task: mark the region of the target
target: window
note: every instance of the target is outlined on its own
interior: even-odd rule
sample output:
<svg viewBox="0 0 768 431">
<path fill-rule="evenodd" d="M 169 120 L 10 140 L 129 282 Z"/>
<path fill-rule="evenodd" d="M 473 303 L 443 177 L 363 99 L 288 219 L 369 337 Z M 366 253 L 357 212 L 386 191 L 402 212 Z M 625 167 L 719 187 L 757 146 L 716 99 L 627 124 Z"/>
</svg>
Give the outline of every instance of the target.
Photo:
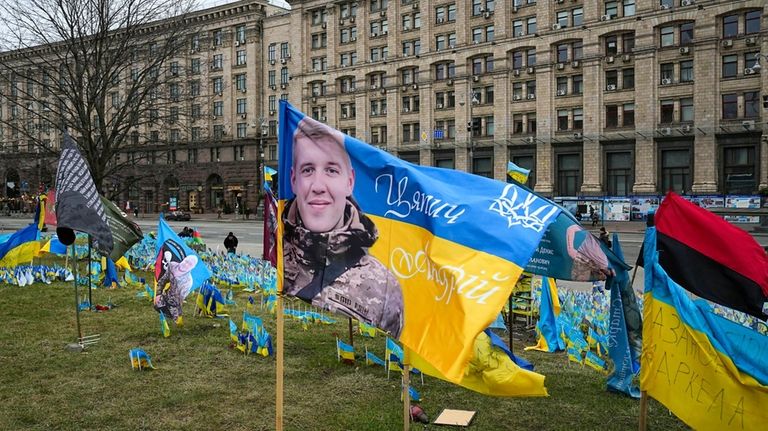
<svg viewBox="0 0 768 431">
<path fill-rule="evenodd" d="M 663 84 L 666 79 L 669 83 L 674 82 L 674 63 L 664 63 L 660 65 L 660 78 Z"/>
<path fill-rule="evenodd" d="M 315 71 L 325 71 L 327 68 L 327 57 L 322 56 L 324 57 L 316 57 L 312 58 L 312 70 Z"/>
<path fill-rule="evenodd" d="M 281 45 L 281 58 L 290 58 L 290 55 L 289 46 L 288 42 L 282 42 Z"/>
<path fill-rule="evenodd" d="M 456 46 L 456 33 L 448 33 L 450 34 L 436 35 L 436 50 L 443 50 L 448 48 L 452 48 Z"/>
<path fill-rule="evenodd" d="M 557 12 L 556 17 L 556 22 L 561 28 L 565 28 L 568 27 L 569 22 L 568 17 L 569 15 L 567 10 L 562 10 Z"/>
<path fill-rule="evenodd" d="M 245 43 L 246 41 L 246 29 L 245 25 L 240 25 L 236 27 L 235 32 L 235 40 L 241 43 Z"/>
<path fill-rule="evenodd" d="M 572 85 L 573 89 L 572 92 L 579 95 L 583 94 L 583 76 L 581 75 L 574 75 L 572 78 Z"/>
<path fill-rule="evenodd" d="M 536 17 L 531 17 L 526 19 L 526 34 L 531 35 L 535 34 L 537 31 L 537 26 Z"/>
<path fill-rule="evenodd" d="M 688 23 L 684 23 L 680 25 L 680 45 L 689 45 L 693 43 L 694 35 L 694 23 L 689 21 Z"/>
<path fill-rule="evenodd" d="M 660 46 L 663 47 L 674 46 L 674 40 L 675 26 L 667 26 L 660 29 Z"/>
<path fill-rule="evenodd" d="M 246 138 L 247 136 L 247 124 L 245 123 L 237 123 L 236 128 L 236 137 L 239 138 Z M 243 156 L 241 156 L 237 159 L 242 160 L 243 160 Z"/>
<path fill-rule="evenodd" d="M 572 17 L 572 23 L 574 27 L 582 26 L 583 22 L 583 8 L 579 7 L 580 8 L 576 8 L 571 11 Z"/>
<path fill-rule="evenodd" d="M 191 115 L 193 119 L 198 119 L 202 117 L 202 106 L 199 104 L 193 104 L 191 107 Z"/>
<path fill-rule="evenodd" d="M 216 54 L 213 56 L 212 63 L 212 68 L 217 70 L 223 68 L 223 54 Z"/>
<path fill-rule="evenodd" d="M 273 43 L 269 45 L 268 50 L 268 60 L 273 61 L 276 59 L 276 45 L 277 44 Z"/>
<path fill-rule="evenodd" d="M 618 1 L 606 1 L 605 4 L 605 15 L 609 16 L 612 18 L 616 18 L 618 15 Z"/>
<path fill-rule="evenodd" d="M 418 72 L 418 68 L 407 68 L 400 71 L 401 84 L 405 85 L 409 85 L 417 82 Z"/>
<path fill-rule="evenodd" d="M 636 11 L 636 1 L 634 0 L 623 0 L 622 4 L 623 6 L 623 16 L 626 17 L 630 16 L 634 16 Z"/>
<path fill-rule="evenodd" d="M 556 86 L 557 96 L 563 96 L 568 94 L 568 77 L 557 77 Z"/>
<path fill-rule="evenodd" d="M 694 122 L 694 111 L 693 98 L 681 98 L 680 101 L 680 122 Z"/>
<path fill-rule="evenodd" d="M 674 120 L 674 100 L 662 100 L 660 107 L 660 123 L 672 123 Z"/>
<path fill-rule="evenodd" d="M 174 123 L 178 121 L 179 119 L 180 111 L 179 107 L 175 106 L 169 108 L 169 122 Z"/>
<path fill-rule="evenodd" d="M 354 119 L 356 116 L 356 106 L 354 102 L 349 103 L 341 103 L 340 107 L 341 119 Z"/>
<path fill-rule="evenodd" d="M 518 100 L 522 99 L 522 95 L 523 89 L 522 85 L 524 85 L 520 82 L 515 82 L 517 83 L 513 83 L 513 99 Z"/>
<path fill-rule="evenodd" d="M 535 79 L 530 81 L 526 81 L 526 89 L 527 97 L 530 99 L 534 99 L 536 95 L 536 83 Z"/>
<path fill-rule="evenodd" d="M 276 71 L 274 70 L 269 70 L 268 73 L 268 84 L 272 87 L 274 87 L 276 84 Z"/>
<path fill-rule="evenodd" d="M 345 78 L 340 78 L 339 83 L 340 83 L 341 93 L 347 93 L 355 91 L 356 87 L 356 82 L 354 78 L 355 77 L 343 77 Z"/>
<path fill-rule="evenodd" d="M 418 95 L 414 96 L 406 96 L 402 97 L 401 101 L 402 111 L 407 113 L 408 112 L 418 112 L 420 109 L 419 96 Z"/>
<path fill-rule="evenodd" d="M 440 91 L 435 93 L 436 109 L 449 109 L 455 107 L 455 91 L 448 91 L 444 92 Z"/>
<path fill-rule="evenodd" d="M 622 89 L 633 89 L 635 84 L 635 77 L 634 68 L 628 68 L 622 70 Z"/>
<path fill-rule="evenodd" d="M 535 160 L 535 156 L 532 154 L 528 155 L 511 155 L 510 160 L 518 166 L 530 171 L 525 185 L 531 189 L 535 188 L 535 166 L 536 168 Z"/>
<path fill-rule="evenodd" d="M 515 69 L 522 69 L 524 64 L 523 61 L 523 52 L 521 51 L 514 51 L 512 55 L 512 68 Z"/>
<path fill-rule="evenodd" d="M 736 77 L 738 72 L 738 55 L 728 55 L 722 57 L 722 78 L 727 78 Z"/>
<path fill-rule="evenodd" d="M 456 4 L 447 5 L 436 7 L 435 14 L 436 22 L 439 23 L 454 21 L 456 20 Z"/>
<path fill-rule="evenodd" d="M 754 146 L 739 146 L 735 147 L 723 147 L 723 157 L 724 163 L 723 170 L 725 194 L 750 194 L 754 192 L 757 187 L 756 180 L 756 150 Z"/>
<path fill-rule="evenodd" d="M 614 105 L 606 106 L 606 128 L 614 128 L 618 127 L 618 106 Z"/>
<path fill-rule="evenodd" d="M 281 84 L 288 84 L 289 80 L 290 80 L 288 68 L 287 67 L 283 67 L 282 69 L 281 67 Z"/>
<path fill-rule="evenodd" d="M 370 12 L 386 11 L 387 8 L 388 0 L 372 0 L 370 4 Z"/>
<path fill-rule="evenodd" d="M 433 166 L 446 169 L 455 169 L 454 150 L 448 151 L 437 151 L 433 153 Z"/>
<path fill-rule="evenodd" d="M 244 92 L 246 91 L 246 75 L 244 74 L 239 74 L 235 75 L 235 82 L 237 91 Z"/>
<path fill-rule="evenodd" d="M 581 186 L 581 155 L 578 153 L 572 153 L 568 154 L 557 154 L 557 166 L 558 194 L 565 196 L 574 196 L 579 193 Z"/>
<path fill-rule="evenodd" d="M 661 190 L 664 192 L 672 190 L 678 193 L 684 193 L 691 190 L 691 162 L 689 149 L 670 149 L 661 151 Z"/>
<path fill-rule="evenodd" d="M 623 127 L 634 127 L 635 123 L 635 110 L 634 103 L 627 103 L 622 106 L 622 123 Z"/>
<path fill-rule="evenodd" d="M 374 99 L 370 101 L 370 116 L 378 116 L 387 114 L 387 103 L 386 99 Z"/>
<path fill-rule="evenodd" d="M 761 24 L 761 10 L 754 10 L 746 13 L 745 18 L 745 34 L 754 34 L 760 32 Z"/>
<path fill-rule="evenodd" d="M 353 2 L 348 2 L 340 4 L 340 17 L 343 19 L 351 18 L 356 16 L 357 8 L 357 1 Z"/>
<path fill-rule="evenodd" d="M 480 74 L 493 72 L 493 55 L 487 55 L 482 57 L 476 57 L 472 59 L 472 74 L 475 75 L 480 75 Z"/>
<path fill-rule="evenodd" d="M 387 141 L 387 127 L 383 125 L 381 126 L 373 126 L 371 129 L 371 144 L 385 144 Z"/>
<path fill-rule="evenodd" d="M 632 154 L 627 150 L 622 152 L 610 152 L 606 153 L 606 190 L 609 195 L 616 196 L 626 196 L 630 194 L 632 187 Z"/>
<path fill-rule="evenodd" d="M 340 43 L 344 44 L 345 43 L 349 43 L 357 41 L 357 27 L 350 27 L 348 28 L 344 28 L 340 30 Z"/>
<path fill-rule="evenodd" d="M 213 90 L 215 94 L 220 95 L 223 93 L 223 78 L 221 77 L 217 77 L 212 80 L 213 85 Z"/>
<path fill-rule="evenodd" d="M 213 116 L 215 117 L 219 117 L 223 116 L 223 101 L 216 101 L 214 102 L 213 103 Z"/>
<path fill-rule="evenodd" d="M 578 42 L 573 42 L 572 47 L 572 54 L 573 60 L 581 60 L 583 57 L 583 45 L 581 41 L 576 41 Z"/>
<path fill-rule="evenodd" d="M 635 38 L 634 33 L 625 33 L 621 35 L 622 41 L 622 53 L 626 54 L 631 53 L 635 46 Z"/>
<path fill-rule="evenodd" d="M 327 45 L 327 35 L 324 31 L 323 33 L 318 33 L 312 34 L 311 39 L 311 45 L 312 49 L 316 49 L 325 48 Z M 270 58 L 270 60 L 274 60 L 274 58 Z"/>
<path fill-rule="evenodd" d="M 573 129 L 576 130 L 582 130 L 583 128 L 583 109 L 579 108 L 573 110 Z"/>
<path fill-rule="evenodd" d="M 420 139 L 420 128 L 419 123 L 407 123 L 402 125 L 402 142 L 418 142 Z"/>
<path fill-rule="evenodd" d="M 247 100 L 244 98 L 238 98 L 236 101 L 236 113 L 241 115 L 247 113 Z"/>
<path fill-rule="evenodd" d="M 223 42 L 223 32 L 221 29 L 217 29 L 213 31 L 212 37 L 213 41 L 213 45 L 214 47 L 219 46 L 221 46 Z"/>
<path fill-rule="evenodd" d="M 760 116 L 760 103 L 759 101 L 760 97 L 758 91 L 744 92 L 744 118 L 755 118 Z"/>
<path fill-rule="evenodd" d="M 246 65 L 246 61 L 247 57 L 246 52 L 245 50 L 238 50 L 236 53 L 236 65 L 239 66 Z"/>
<path fill-rule="evenodd" d="M 374 21 L 370 23 L 370 31 L 372 38 L 380 35 L 386 35 L 388 32 L 388 21 L 386 19 L 378 21 Z"/>
<path fill-rule="evenodd" d="M 524 123 L 523 114 L 513 114 L 513 124 L 512 133 L 517 134 L 522 134 L 524 129 Z"/>
<path fill-rule="evenodd" d="M 312 25 L 319 25 L 327 21 L 327 10 L 324 8 L 321 8 L 311 11 L 311 19 Z"/>
<path fill-rule="evenodd" d="M 414 12 L 416 13 L 402 15 L 401 20 L 402 28 L 403 32 L 418 29 L 421 27 L 420 12 Z"/>
<path fill-rule="evenodd" d="M 723 17 L 723 38 L 733 38 L 737 37 L 738 33 L 738 29 L 739 15 L 728 15 Z"/>
<path fill-rule="evenodd" d="M 759 57 L 759 52 L 750 52 L 744 54 L 744 64 L 745 68 L 752 68 L 754 72 L 759 72 L 759 69 L 755 69 L 754 66 L 758 61 Z"/>
<path fill-rule="evenodd" d="M 680 82 L 693 82 L 694 76 L 693 61 L 686 61 L 680 62 Z"/>
<path fill-rule="evenodd" d="M 605 72 L 605 76 L 606 90 L 616 90 L 618 86 L 618 70 L 609 70 Z"/>
<path fill-rule="evenodd" d="M 568 44 L 562 44 L 557 46 L 557 61 L 560 63 L 564 63 L 568 61 L 568 48 L 569 48 Z"/>
<path fill-rule="evenodd" d="M 520 37 L 525 35 L 525 33 L 523 29 L 523 20 L 517 20 L 513 21 L 513 37 Z"/>
<path fill-rule="evenodd" d="M 557 130 L 560 131 L 566 131 L 568 130 L 569 122 L 569 114 L 567 110 L 558 110 L 557 113 Z"/>
<path fill-rule="evenodd" d="M 734 94 L 722 94 L 722 119 L 734 119 L 738 117 L 738 107 L 737 94 L 733 93 Z"/>
<path fill-rule="evenodd" d="M 618 52 L 618 36 L 613 35 L 605 37 L 605 51 L 606 55 L 613 55 L 615 56 Z"/>
<path fill-rule="evenodd" d="M 420 55 L 420 39 L 414 39 L 412 40 L 402 41 L 402 56 L 416 55 Z"/>
<path fill-rule="evenodd" d="M 483 176 L 489 178 L 493 178 L 493 152 L 486 150 L 474 150 L 472 156 L 472 173 L 476 175 Z"/>
</svg>

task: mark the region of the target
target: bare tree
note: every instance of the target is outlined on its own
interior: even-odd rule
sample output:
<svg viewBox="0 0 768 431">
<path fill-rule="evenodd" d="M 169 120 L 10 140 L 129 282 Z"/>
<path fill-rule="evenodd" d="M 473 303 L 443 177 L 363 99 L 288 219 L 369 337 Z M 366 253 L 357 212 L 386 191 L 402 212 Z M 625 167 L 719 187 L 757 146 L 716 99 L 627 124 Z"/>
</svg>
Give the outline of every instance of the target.
<svg viewBox="0 0 768 431">
<path fill-rule="evenodd" d="M 59 147 L 50 143 L 66 128 L 71 133 L 88 163 L 97 186 L 101 190 L 105 179 L 136 163 L 146 152 L 132 153 L 132 157 L 118 157 L 139 142 L 146 142 L 149 126 L 181 115 L 179 102 L 186 97 L 182 81 L 186 68 L 182 59 L 193 43 L 199 43 L 195 35 L 197 31 L 189 14 L 195 7 L 194 0 L 6 0 L 0 3 L 0 19 L 7 29 L 0 35 L 0 106 L 8 115 L 0 115 L 0 127 L 15 148 L 22 141 L 28 150 L 53 155 Z"/>
</svg>

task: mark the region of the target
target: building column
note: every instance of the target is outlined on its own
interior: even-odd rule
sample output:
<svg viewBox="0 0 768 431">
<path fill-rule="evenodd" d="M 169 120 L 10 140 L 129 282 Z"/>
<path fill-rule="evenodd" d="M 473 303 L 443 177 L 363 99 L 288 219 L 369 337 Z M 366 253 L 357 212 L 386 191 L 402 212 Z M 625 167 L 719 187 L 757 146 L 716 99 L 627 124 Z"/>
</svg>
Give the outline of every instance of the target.
<svg viewBox="0 0 768 431">
<path fill-rule="evenodd" d="M 717 76 L 712 59 L 720 59 L 717 40 L 701 45 L 697 44 L 694 61 L 694 76 L 700 78 L 694 81 L 694 124 L 704 125 L 717 124 L 719 108 L 719 83 L 715 80 L 705 78 Z M 693 149 L 693 173 L 692 192 L 696 194 L 706 194 L 717 193 L 717 180 L 718 176 L 717 167 L 717 144 L 714 134 L 696 134 Z"/>
<path fill-rule="evenodd" d="M 659 120 L 657 93 L 658 95 L 658 69 L 653 51 L 646 51 L 635 55 L 635 89 L 648 89 L 648 91 L 635 91 L 635 130 L 639 131 L 635 135 L 634 170 L 634 183 L 632 192 L 638 194 L 652 194 L 657 193 L 658 168 L 656 147 L 653 134 Z"/>
</svg>

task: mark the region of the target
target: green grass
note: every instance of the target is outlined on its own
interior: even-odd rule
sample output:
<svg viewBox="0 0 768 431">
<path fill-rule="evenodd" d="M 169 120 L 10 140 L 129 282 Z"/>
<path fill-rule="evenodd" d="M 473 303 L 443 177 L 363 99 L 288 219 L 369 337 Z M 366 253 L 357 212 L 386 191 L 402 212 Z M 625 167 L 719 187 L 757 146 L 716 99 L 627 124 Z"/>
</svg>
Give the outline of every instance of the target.
<svg viewBox="0 0 768 431">
<path fill-rule="evenodd" d="M 65 352 L 64 345 L 76 338 L 73 283 L 56 283 L 50 286 L 36 285 L 24 288 L 0 286 L 0 429 L 79 430 L 89 429 L 142 430 L 269 430 L 275 427 L 275 358 L 245 356 L 229 347 L 228 320 L 192 317 L 192 300 L 185 307 L 185 327 L 172 329 L 172 336 L 165 339 L 160 336 L 158 318 L 147 299 L 135 298 L 135 289 L 94 290 L 94 303 L 106 303 L 109 296 L 118 307 L 106 313 L 80 313 L 84 334 L 101 334 L 101 342 L 82 353 Z M 402 428 L 402 409 L 399 393 L 399 379 L 394 376 L 388 380 L 382 367 L 348 366 L 336 362 L 335 335 L 347 336 L 347 320 L 340 317 L 335 325 L 314 325 L 306 332 L 297 322 L 286 320 L 284 422 L 286 430 L 396 430 Z M 443 408 L 477 410 L 471 430 L 533 429 L 537 430 L 636 429 L 640 402 L 605 392 L 605 377 L 588 368 L 568 363 L 565 355 L 526 352 L 522 355 L 536 364 L 537 371 L 545 374 L 550 397 L 523 399 L 487 397 L 427 376 L 424 385 L 414 384 L 425 400 L 420 404 L 433 420 Z M 648 418 L 650 429 L 685 429 L 684 425 L 663 407 L 651 399 Z M 156 371 L 132 372 L 127 351 L 139 346 L 152 356 Z M 359 355 L 364 344 L 382 357 L 385 338 L 364 339 L 356 335 L 355 344 Z M 238 292 L 233 314 L 239 325 L 247 295 Z M 273 316 L 265 313 L 261 315 L 274 338 L 275 321 Z M 515 342 L 515 351 L 520 354 L 523 342 Z"/>
</svg>

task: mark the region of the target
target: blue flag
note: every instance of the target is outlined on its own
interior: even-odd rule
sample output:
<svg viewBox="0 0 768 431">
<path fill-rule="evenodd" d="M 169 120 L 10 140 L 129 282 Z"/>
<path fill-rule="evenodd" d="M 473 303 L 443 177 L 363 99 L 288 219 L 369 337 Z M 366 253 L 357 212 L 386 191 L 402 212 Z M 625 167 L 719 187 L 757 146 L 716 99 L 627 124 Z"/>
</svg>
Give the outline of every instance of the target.
<svg viewBox="0 0 768 431">
<path fill-rule="evenodd" d="M 159 280 L 165 276 L 166 271 L 170 269 L 171 273 L 166 277 L 175 279 L 180 291 L 181 298 L 185 298 L 191 292 L 199 288 L 205 281 L 211 277 L 211 272 L 208 267 L 186 243 L 180 239 L 161 216 L 159 220 L 156 245 L 155 279 Z"/>
<path fill-rule="evenodd" d="M 609 332 L 607 344 L 609 355 L 614 364 L 613 372 L 608 377 L 607 385 L 609 390 L 625 393 L 634 398 L 640 398 L 639 388 L 633 383 L 633 379 L 639 370 L 639 365 L 634 358 L 638 356 L 632 354 L 630 347 L 621 292 L 630 282 L 629 273 L 625 270 L 621 270 L 611 279 L 610 290 L 610 309 Z M 613 243 L 613 251 L 623 260 L 623 253 L 617 235 L 614 234 Z"/>
</svg>

